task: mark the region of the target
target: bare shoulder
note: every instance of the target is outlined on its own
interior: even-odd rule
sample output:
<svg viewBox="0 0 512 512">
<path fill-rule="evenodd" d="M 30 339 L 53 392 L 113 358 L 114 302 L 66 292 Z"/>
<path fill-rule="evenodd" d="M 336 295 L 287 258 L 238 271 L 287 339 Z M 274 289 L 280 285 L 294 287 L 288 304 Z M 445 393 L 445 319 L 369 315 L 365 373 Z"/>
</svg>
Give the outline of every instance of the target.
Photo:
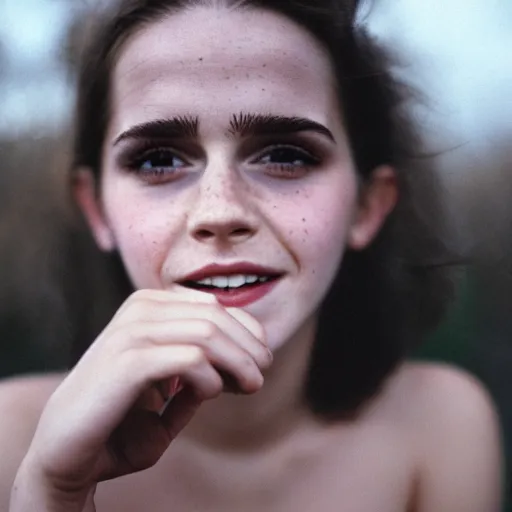
<svg viewBox="0 0 512 512">
<path fill-rule="evenodd" d="M 0 426 L 0 443 L 4 436 L 4 431 L 10 427 L 14 427 L 18 431 L 30 430 L 30 425 L 37 422 L 42 411 L 47 401 L 63 379 L 64 373 L 53 373 L 51 374 L 22 376 L 5 379 L 0 382 L 0 414 L 3 420 Z"/>
<path fill-rule="evenodd" d="M 419 363 L 406 363 L 397 373 L 390 383 L 389 392 L 391 397 L 407 402 L 407 410 L 411 415 L 412 419 L 424 420 L 426 415 L 439 414 L 447 421 L 450 417 L 455 421 L 463 420 L 470 421 L 480 418 L 488 421 L 494 421 L 496 417 L 494 404 L 486 388 L 476 377 L 464 370 L 447 364 Z"/>
<path fill-rule="evenodd" d="M 497 436 L 499 421 L 495 405 L 487 389 L 475 376 L 464 370 L 447 364 L 419 363 L 407 363 L 402 366 L 391 379 L 383 394 L 383 414 L 389 414 L 403 423 L 409 428 L 422 435 L 423 439 L 439 441 L 441 437 L 453 435 L 460 437 L 465 435 L 478 437 L 485 434 Z"/>
<path fill-rule="evenodd" d="M 0 381 L 0 452 L 2 456 L 2 463 L 0 467 L 0 510 L 4 510 L 7 506 L 10 489 L 17 470 L 28 448 L 36 428 L 40 416 L 50 396 L 63 379 L 63 374 L 48 374 L 44 375 L 25 376 L 7 379 Z"/>
<path fill-rule="evenodd" d="M 477 378 L 465 371 L 448 365 L 411 363 L 403 366 L 389 384 L 388 395 L 395 411 L 400 410 L 399 415 L 411 435 L 413 449 L 416 453 L 421 484 L 419 492 L 420 509 L 427 511 L 433 510 L 496 511 L 500 510 L 502 465 L 501 440 L 498 414 L 492 399 L 485 387 Z"/>
</svg>

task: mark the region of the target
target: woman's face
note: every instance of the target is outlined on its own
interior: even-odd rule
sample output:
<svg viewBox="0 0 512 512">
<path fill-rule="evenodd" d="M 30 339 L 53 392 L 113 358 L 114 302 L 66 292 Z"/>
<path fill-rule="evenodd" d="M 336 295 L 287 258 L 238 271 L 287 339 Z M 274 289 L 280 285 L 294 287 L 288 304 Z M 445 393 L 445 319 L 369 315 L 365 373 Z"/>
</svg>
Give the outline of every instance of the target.
<svg viewBox="0 0 512 512">
<path fill-rule="evenodd" d="M 388 210 L 358 206 L 357 180 L 337 102 L 334 76 L 327 54 L 312 36 L 283 16 L 260 10 L 229 10 L 225 8 L 196 8 L 174 14 L 141 29 L 126 42 L 113 73 L 111 117 L 103 150 L 100 198 L 94 198 L 90 181 L 84 181 L 77 195 L 100 246 L 105 250 L 118 249 L 135 288 L 178 290 L 183 286 L 194 286 L 216 293 L 225 306 L 242 307 L 255 316 L 266 329 L 270 347 L 275 350 L 298 331 L 313 316 L 334 278 L 348 243 L 361 248 L 370 241 Z M 205 268 L 214 263 L 221 268 Z"/>
</svg>

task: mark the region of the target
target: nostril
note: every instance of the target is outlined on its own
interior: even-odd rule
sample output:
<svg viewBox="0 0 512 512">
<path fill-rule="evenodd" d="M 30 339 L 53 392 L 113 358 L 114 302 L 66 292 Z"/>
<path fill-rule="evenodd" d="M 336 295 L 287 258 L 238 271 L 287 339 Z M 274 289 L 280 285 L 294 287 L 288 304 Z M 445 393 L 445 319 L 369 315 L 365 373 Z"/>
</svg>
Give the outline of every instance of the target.
<svg viewBox="0 0 512 512">
<path fill-rule="evenodd" d="M 214 237 L 214 233 L 211 231 L 204 229 L 199 229 L 196 234 L 198 238 L 206 239 Z"/>
<path fill-rule="evenodd" d="M 248 227 L 238 225 L 237 227 L 226 225 L 212 226 L 206 226 L 198 227 L 194 232 L 194 237 L 199 240 L 208 241 L 212 240 L 216 238 L 228 240 L 230 239 L 238 241 L 244 240 L 252 235 L 254 231 Z"/>
</svg>

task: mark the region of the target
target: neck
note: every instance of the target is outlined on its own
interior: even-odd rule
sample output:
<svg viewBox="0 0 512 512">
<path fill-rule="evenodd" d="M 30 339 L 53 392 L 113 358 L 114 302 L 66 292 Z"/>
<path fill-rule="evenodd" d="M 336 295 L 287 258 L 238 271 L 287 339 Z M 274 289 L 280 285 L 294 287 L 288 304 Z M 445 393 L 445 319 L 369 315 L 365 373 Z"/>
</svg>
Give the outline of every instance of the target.
<svg viewBox="0 0 512 512">
<path fill-rule="evenodd" d="M 263 388 L 257 393 L 251 396 L 224 394 L 216 400 L 205 402 L 183 433 L 189 440 L 208 448 L 226 452 L 260 450 L 264 447 L 271 447 L 283 439 L 289 438 L 291 434 L 313 423 L 314 419 L 304 399 L 304 386 L 309 368 L 310 355 L 315 333 L 314 321 L 312 320 L 302 327 L 298 334 L 275 353 L 273 365 L 265 374 L 265 382 Z"/>
</svg>

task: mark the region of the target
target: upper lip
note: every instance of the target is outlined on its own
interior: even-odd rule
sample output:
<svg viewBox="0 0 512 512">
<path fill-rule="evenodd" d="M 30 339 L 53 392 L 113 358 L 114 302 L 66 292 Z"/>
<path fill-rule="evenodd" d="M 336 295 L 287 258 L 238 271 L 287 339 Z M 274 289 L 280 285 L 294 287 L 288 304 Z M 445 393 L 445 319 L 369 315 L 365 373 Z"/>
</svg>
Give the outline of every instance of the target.
<svg viewBox="0 0 512 512">
<path fill-rule="evenodd" d="M 210 264 L 181 278 L 178 282 L 183 283 L 193 281 L 198 281 L 208 278 L 221 276 L 244 275 L 253 275 L 265 277 L 280 277 L 284 272 L 275 269 L 248 262 L 239 262 L 241 263 L 227 264 Z"/>
</svg>

